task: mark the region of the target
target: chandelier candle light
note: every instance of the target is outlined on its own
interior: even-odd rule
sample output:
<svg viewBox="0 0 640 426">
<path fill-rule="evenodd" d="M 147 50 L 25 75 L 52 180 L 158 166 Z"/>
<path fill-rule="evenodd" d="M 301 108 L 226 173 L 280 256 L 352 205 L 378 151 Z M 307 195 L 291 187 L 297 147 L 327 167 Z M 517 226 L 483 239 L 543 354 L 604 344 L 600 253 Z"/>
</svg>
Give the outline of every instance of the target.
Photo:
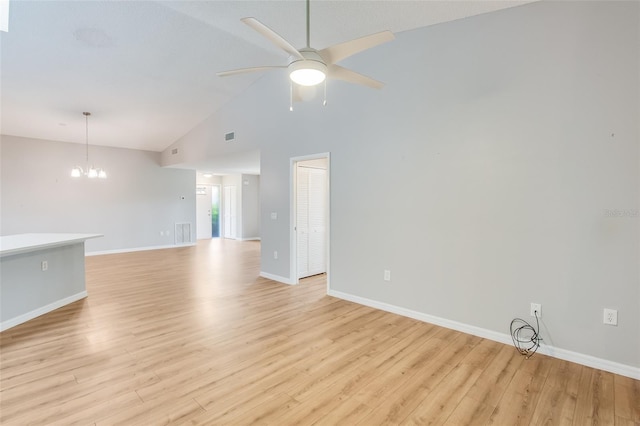
<svg viewBox="0 0 640 426">
<path fill-rule="evenodd" d="M 83 171 L 83 168 L 79 166 L 74 167 L 71 172 L 71 177 L 78 177 L 85 176 L 92 179 L 94 178 L 105 179 L 107 176 L 106 172 L 100 168 L 95 168 L 93 165 L 89 167 L 89 148 L 88 125 L 88 119 L 91 114 L 90 112 L 82 112 L 85 117 L 86 125 L 86 167 Z"/>
</svg>

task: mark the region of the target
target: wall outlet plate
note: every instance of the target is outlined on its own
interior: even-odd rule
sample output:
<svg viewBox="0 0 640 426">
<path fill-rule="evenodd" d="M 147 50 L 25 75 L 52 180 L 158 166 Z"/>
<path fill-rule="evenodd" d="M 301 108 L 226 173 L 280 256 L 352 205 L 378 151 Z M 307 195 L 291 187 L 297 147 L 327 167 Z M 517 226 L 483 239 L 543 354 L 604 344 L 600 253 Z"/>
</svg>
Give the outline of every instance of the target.
<svg viewBox="0 0 640 426">
<path fill-rule="evenodd" d="M 618 315 L 617 310 L 610 309 L 606 308 L 604 308 L 603 313 L 603 323 L 607 325 L 610 325 L 617 326 L 618 320 Z"/>
<path fill-rule="evenodd" d="M 542 304 L 532 303 L 530 305 L 530 316 L 534 317 L 537 315 L 538 318 L 542 318 L 541 305 Z"/>
</svg>

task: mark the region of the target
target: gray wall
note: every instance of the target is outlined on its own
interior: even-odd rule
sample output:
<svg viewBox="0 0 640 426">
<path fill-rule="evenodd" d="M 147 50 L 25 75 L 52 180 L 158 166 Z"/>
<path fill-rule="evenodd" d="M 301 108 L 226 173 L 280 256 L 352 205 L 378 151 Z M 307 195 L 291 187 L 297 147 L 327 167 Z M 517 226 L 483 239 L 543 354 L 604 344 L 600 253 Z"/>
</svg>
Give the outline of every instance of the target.
<svg viewBox="0 0 640 426">
<path fill-rule="evenodd" d="M 635 2 L 542 2 L 399 34 L 397 40 L 344 61 L 344 65 L 388 83 L 381 92 L 330 80 L 328 87 L 329 106 L 323 108 L 319 99 L 288 109 L 288 83 L 284 73 L 267 74 L 240 97 L 175 144 L 182 153 L 224 152 L 230 148 L 210 138 L 231 127 L 244 136 L 233 149 L 261 149 L 261 212 L 262 230 L 262 271 L 276 276 L 289 277 L 290 205 L 289 158 L 321 152 L 331 152 L 331 286 L 334 290 L 506 334 L 512 317 L 528 317 L 530 302 L 542 303 L 545 342 L 556 347 L 636 367 L 640 366 L 640 275 L 639 179 L 639 4 Z M 619 310 L 619 327 L 602 325 L 603 307 Z M 392 282 L 383 282 L 383 269 L 392 269 Z M 269 220 L 270 212 L 278 212 L 278 220 Z M 281 254 L 276 261 L 270 255 L 276 249 Z"/>
<path fill-rule="evenodd" d="M 242 220 L 241 239 L 256 239 L 260 237 L 260 211 L 259 198 L 260 190 L 259 186 L 260 180 L 259 176 L 243 174 L 241 176 L 242 184 L 241 188 L 242 210 Z"/>
<path fill-rule="evenodd" d="M 70 170 L 77 163 L 84 163 L 84 145 L 15 137 L 2 135 L 0 142 L 1 170 L 1 213 L 0 234 L 5 235 L 35 232 L 99 233 L 105 237 L 86 241 L 86 252 L 117 250 L 174 245 L 174 223 L 190 222 L 195 234 L 195 171 L 159 167 L 160 153 L 116 148 L 94 146 L 90 147 L 90 158 L 94 163 L 106 169 L 109 175 L 107 180 L 92 180 L 70 177 Z"/>
</svg>

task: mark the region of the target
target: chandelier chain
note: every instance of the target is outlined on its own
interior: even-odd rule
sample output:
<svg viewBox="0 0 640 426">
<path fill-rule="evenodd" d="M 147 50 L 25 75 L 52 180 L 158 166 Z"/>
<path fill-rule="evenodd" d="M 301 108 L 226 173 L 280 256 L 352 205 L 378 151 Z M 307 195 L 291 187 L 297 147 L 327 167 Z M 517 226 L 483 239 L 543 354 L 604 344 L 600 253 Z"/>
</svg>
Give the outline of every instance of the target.
<svg viewBox="0 0 640 426">
<path fill-rule="evenodd" d="M 83 115 L 85 115 L 86 133 L 86 161 L 87 169 L 88 171 L 89 161 L 89 140 L 88 123 L 88 119 L 91 114 L 90 112 L 83 112 Z"/>
</svg>

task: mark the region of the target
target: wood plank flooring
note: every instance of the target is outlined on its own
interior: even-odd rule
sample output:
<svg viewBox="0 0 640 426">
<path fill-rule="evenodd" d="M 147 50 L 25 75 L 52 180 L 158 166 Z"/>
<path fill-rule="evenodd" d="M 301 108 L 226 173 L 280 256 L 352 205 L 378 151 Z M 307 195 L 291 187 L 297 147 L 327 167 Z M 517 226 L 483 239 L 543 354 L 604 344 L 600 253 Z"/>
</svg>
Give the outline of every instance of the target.
<svg viewBox="0 0 640 426">
<path fill-rule="evenodd" d="M 204 424 L 209 425 L 361 425 L 432 424 L 455 425 L 640 425 L 640 382 L 538 354 L 527 361 L 512 347 L 326 296 L 325 276 L 311 277 L 297 286 L 287 286 L 258 277 L 260 243 L 212 239 L 191 247 L 91 257 L 87 258 L 87 285 L 89 297 L 0 334 L 0 424 L 5 425 L 116 425 Z"/>
</svg>

